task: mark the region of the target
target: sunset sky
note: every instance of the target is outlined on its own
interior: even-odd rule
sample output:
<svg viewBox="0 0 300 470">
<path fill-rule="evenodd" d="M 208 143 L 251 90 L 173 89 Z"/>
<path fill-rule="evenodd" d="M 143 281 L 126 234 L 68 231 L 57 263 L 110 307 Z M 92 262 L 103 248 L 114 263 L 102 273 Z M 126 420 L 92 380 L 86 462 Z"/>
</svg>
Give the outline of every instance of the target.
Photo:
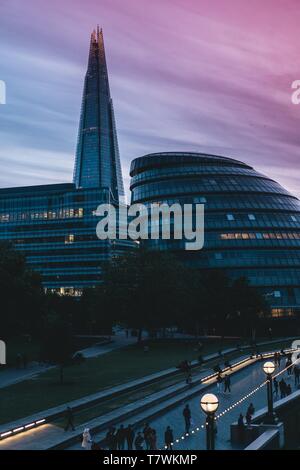
<svg viewBox="0 0 300 470">
<path fill-rule="evenodd" d="M 7 83 L 7 105 L 0 105 L 0 187 L 71 181 L 72 177 L 83 82 L 86 69 L 90 33 L 97 23 L 103 28 L 112 94 L 116 116 L 124 178 L 127 189 L 129 164 L 132 159 L 149 152 L 181 150 L 215 153 L 235 157 L 248 163 L 277 180 L 300 197 L 300 107 L 291 103 L 291 83 L 300 77 L 300 4 L 298 0 L 118 0 L 0 0 L 0 79 Z"/>
</svg>

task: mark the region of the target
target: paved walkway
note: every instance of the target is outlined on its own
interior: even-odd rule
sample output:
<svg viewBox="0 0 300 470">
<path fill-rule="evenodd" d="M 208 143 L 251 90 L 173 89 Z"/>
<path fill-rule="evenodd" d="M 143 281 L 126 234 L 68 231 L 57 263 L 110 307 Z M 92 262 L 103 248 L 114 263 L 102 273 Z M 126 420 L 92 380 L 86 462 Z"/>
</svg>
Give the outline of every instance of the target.
<svg viewBox="0 0 300 470">
<path fill-rule="evenodd" d="M 191 391 L 181 391 L 186 387 L 181 383 L 163 390 L 132 404 L 126 406 L 113 411 L 110 415 L 104 415 L 88 423 L 89 427 L 98 427 L 105 424 L 111 419 L 121 416 L 127 411 L 132 412 L 133 409 L 142 405 L 144 400 L 144 405 L 148 405 L 148 409 L 144 406 L 145 411 L 138 413 L 142 420 L 157 413 L 161 413 L 170 407 L 174 407 L 174 397 L 172 397 L 175 391 L 176 399 L 182 401 L 186 400 L 191 393 Z M 66 434 L 59 427 L 47 425 L 29 433 L 24 434 L 10 438 L 0 443 L 0 449 L 10 449 L 14 448 L 19 449 L 25 449 L 37 448 L 44 449 L 55 446 L 66 439 Z M 0 432 L 17 427 L 25 423 L 20 420 L 9 425 L 1 426 Z M 28 417 L 27 423 L 45 417 L 45 411 L 38 414 L 34 417 Z M 193 386 L 192 393 L 200 392 L 204 385 Z M 207 376 L 207 372 L 203 371 L 194 378 L 201 378 L 202 375 Z M 167 373 L 175 368 L 160 372 L 156 375 L 163 375 Z M 134 415 L 129 421 L 134 423 L 139 422 Z M 88 402 L 91 400 L 91 395 L 80 400 Z M 62 412 L 65 409 L 66 403 L 60 407 Z M 150 377 L 145 377 L 140 379 L 141 383 Z M 112 389 L 105 392 L 100 392 L 108 394 L 112 392 Z M 34 442 L 39 435 L 39 443 Z M 124 384 L 120 387 L 128 387 L 129 384 Z M 169 400 L 165 400 L 168 395 L 172 396 Z M 81 427 L 76 431 L 81 432 Z M 155 406 L 155 399 L 158 404 Z M 153 403 L 149 404 L 152 399 Z"/>
<path fill-rule="evenodd" d="M 117 334 L 111 337 L 111 343 L 105 344 L 106 345 L 97 344 L 79 351 L 78 352 L 82 353 L 85 358 L 93 358 L 113 351 L 136 343 L 138 338 L 130 336 L 127 338 L 125 332 L 122 331 Z"/>
<path fill-rule="evenodd" d="M 40 365 L 36 362 L 33 362 L 28 365 L 26 369 L 4 368 L 0 369 L 0 389 L 23 381 L 31 379 L 55 366 Z M 111 342 L 101 345 L 101 343 L 92 346 L 79 351 L 78 352 L 82 353 L 86 359 L 94 358 L 99 356 L 127 346 L 136 343 L 136 338 L 132 337 L 127 338 L 125 332 L 121 332 L 111 338 Z"/>
<path fill-rule="evenodd" d="M 174 433 L 174 440 L 179 439 L 180 442 L 174 446 L 174 451 L 179 450 L 202 450 L 206 448 L 206 439 L 205 430 L 201 429 L 201 425 L 205 424 L 205 417 L 200 408 L 200 397 L 205 393 L 210 392 L 214 393 L 219 397 L 220 403 L 218 412 L 221 412 L 231 406 L 259 385 L 265 380 L 265 375 L 262 369 L 262 361 L 255 364 L 244 369 L 232 376 L 232 388 L 231 393 L 220 392 L 215 384 L 201 392 L 191 399 L 187 397 L 177 406 L 149 421 L 151 426 L 156 429 L 158 438 L 157 443 L 159 448 L 163 448 L 164 444 L 164 432 L 167 426 L 171 426 Z M 233 448 L 230 442 L 230 425 L 237 420 L 240 412 L 242 412 L 244 416 L 251 401 L 257 411 L 266 405 L 266 388 L 262 387 L 259 391 L 246 400 L 240 405 L 227 412 L 218 422 L 217 428 L 216 447 L 217 450 L 228 450 Z M 195 433 L 191 436 L 182 440 L 181 437 L 185 435 L 184 419 L 182 415 L 183 409 L 188 402 L 192 413 L 192 425 L 191 430 L 195 429 Z M 68 450 L 81 450 L 80 443 L 69 446 Z M 96 441 L 104 438 L 104 433 L 96 433 L 93 436 Z M 287 371 L 283 376 L 288 383 L 291 383 L 293 389 L 293 378 L 288 378 Z M 123 421 L 125 426 L 134 422 L 134 418 L 130 418 Z M 136 428 L 142 432 L 143 426 Z M 200 431 L 196 432 L 196 427 L 200 427 Z"/>
</svg>

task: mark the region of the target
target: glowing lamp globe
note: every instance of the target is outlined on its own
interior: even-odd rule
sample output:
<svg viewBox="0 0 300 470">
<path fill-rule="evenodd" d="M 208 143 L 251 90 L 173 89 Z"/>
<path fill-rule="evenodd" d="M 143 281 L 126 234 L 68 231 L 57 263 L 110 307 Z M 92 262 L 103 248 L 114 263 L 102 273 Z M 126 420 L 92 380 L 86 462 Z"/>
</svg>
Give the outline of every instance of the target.
<svg viewBox="0 0 300 470">
<path fill-rule="evenodd" d="M 203 396 L 200 403 L 202 410 L 207 414 L 215 413 L 219 406 L 219 401 L 217 397 L 213 394 L 209 393 Z"/>
<path fill-rule="evenodd" d="M 275 366 L 273 362 L 269 361 L 267 362 L 263 365 L 263 369 L 266 375 L 268 375 L 273 374 L 273 373 L 275 370 Z"/>
</svg>

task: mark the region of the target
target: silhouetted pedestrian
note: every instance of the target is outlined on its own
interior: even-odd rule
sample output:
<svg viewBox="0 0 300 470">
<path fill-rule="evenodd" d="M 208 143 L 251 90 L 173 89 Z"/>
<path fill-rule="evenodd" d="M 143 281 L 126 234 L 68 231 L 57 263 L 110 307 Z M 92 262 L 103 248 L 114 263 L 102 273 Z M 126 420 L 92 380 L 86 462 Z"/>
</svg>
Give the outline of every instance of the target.
<svg viewBox="0 0 300 470">
<path fill-rule="evenodd" d="M 109 449 L 110 450 L 114 450 L 116 447 L 115 429 L 112 426 L 108 431 L 106 435 L 105 442 L 105 447 Z"/>
<path fill-rule="evenodd" d="M 143 431 L 144 440 L 146 445 L 146 449 L 149 450 L 150 448 L 150 435 L 152 431 L 151 427 L 150 427 L 149 423 L 146 423 L 144 428 Z"/>
<path fill-rule="evenodd" d="M 135 442 L 134 442 L 136 450 L 143 450 L 143 445 L 144 439 L 141 432 L 139 431 L 135 439 Z"/>
<path fill-rule="evenodd" d="M 251 426 L 250 425 L 252 421 L 252 416 L 250 412 L 249 413 L 249 409 L 246 414 L 246 422 L 247 426 Z"/>
<path fill-rule="evenodd" d="M 127 448 L 128 450 L 132 450 L 133 449 L 133 445 L 135 434 L 135 433 L 131 425 L 128 425 L 127 429 L 126 430 L 126 434 Z"/>
<path fill-rule="evenodd" d="M 239 416 L 238 421 L 238 432 L 239 440 L 242 444 L 244 441 L 245 433 L 245 429 L 244 418 L 242 414 L 242 412 Z"/>
<path fill-rule="evenodd" d="M 174 441 L 173 432 L 170 426 L 168 426 L 165 432 L 165 444 L 168 450 L 170 450 L 172 449 L 172 445 L 171 445 Z"/>
<path fill-rule="evenodd" d="M 223 379 L 220 373 L 219 373 L 217 377 L 217 388 L 219 392 L 220 390 L 220 388 L 223 381 Z"/>
<path fill-rule="evenodd" d="M 184 409 L 183 411 L 183 415 L 185 422 L 185 432 L 188 434 L 191 426 L 191 411 L 189 405 L 187 404 Z"/>
<path fill-rule="evenodd" d="M 230 376 L 226 375 L 225 374 L 224 383 L 224 391 L 226 394 L 227 390 L 230 394 L 231 390 L 231 381 Z"/>
<path fill-rule="evenodd" d="M 296 388 L 299 384 L 300 380 L 300 370 L 297 364 L 294 366 L 293 373 L 294 371 L 295 386 Z"/>
<path fill-rule="evenodd" d="M 152 429 L 150 434 L 149 436 L 150 446 L 150 450 L 157 450 L 157 437 L 156 430 L 154 429 Z"/>
<path fill-rule="evenodd" d="M 118 450 L 124 450 L 125 448 L 126 432 L 124 426 L 125 425 L 121 425 L 116 434 L 117 446 Z"/>
<path fill-rule="evenodd" d="M 285 397 L 286 395 L 286 389 L 287 385 L 283 378 L 282 378 L 279 383 L 280 395 L 281 399 Z"/>
<path fill-rule="evenodd" d="M 276 378 L 276 377 L 273 379 L 274 391 L 276 399 L 278 398 L 278 391 L 279 387 L 278 382 Z"/>
<path fill-rule="evenodd" d="M 70 427 L 73 430 L 71 431 L 75 431 L 74 422 L 74 417 L 72 409 L 69 407 L 67 407 L 65 414 L 66 422 L 65 431 L 68 431 Z"/>
</svg>

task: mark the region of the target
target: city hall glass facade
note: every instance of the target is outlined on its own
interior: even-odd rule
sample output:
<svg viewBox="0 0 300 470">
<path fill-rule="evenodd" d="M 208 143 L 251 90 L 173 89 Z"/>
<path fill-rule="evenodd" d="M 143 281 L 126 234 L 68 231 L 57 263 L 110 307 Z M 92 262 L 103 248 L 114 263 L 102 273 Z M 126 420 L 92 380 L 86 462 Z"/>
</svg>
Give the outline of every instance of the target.
<svg viewBox="0 0 300 470">
<path fill-rule="evenodd" d="M 104 264 L 113 256 L 121 253 L 131 247 L 129 241 L 100 241 L 96 235 L 96 226 L 99 220 L 95 215 L 96 208 L 102 203 L 112 203 L 117 207 L 124 194 L 118 145 L 112 100 L 110 94 L 102 31 L 98 28 L 91 37 L 88 67 L 85 80 L 81 111 L 76 158 L 73 183 L 0 189 L 0 240 L 7 240 L 12 242 L 16 249 L 22 251 L 26 256 L 29 266 L 41 273 L 43 284 L 45 288 L 63 293 L 80 294 L 84 288 L 95 286 L 101 282 Z"/>
<path fill-rule="evenodd" d="M 182 259 L 195 267 L 213 269 L 220 268 L 225 269 L 231 278 L 247 277 L 252 285 L 256 286 L 265 294 L 271 305 L 272 317 L 285 317 L 299 313 L 300 303 L 300 204 L 299 200 L 274 181 L 242 162 L 226 157 L 196 153 L 157 153 L 135 159 L 131 166 L 131 181 L 132 203 L 142 203 L 146 205 L 153 203 L 197 203 L 205 205 L 205 243 L 202 251 L 185 251 L 185 240 L 150 240 L 146 242 L 154 249 L 171 250 Z"/>
</svg>

